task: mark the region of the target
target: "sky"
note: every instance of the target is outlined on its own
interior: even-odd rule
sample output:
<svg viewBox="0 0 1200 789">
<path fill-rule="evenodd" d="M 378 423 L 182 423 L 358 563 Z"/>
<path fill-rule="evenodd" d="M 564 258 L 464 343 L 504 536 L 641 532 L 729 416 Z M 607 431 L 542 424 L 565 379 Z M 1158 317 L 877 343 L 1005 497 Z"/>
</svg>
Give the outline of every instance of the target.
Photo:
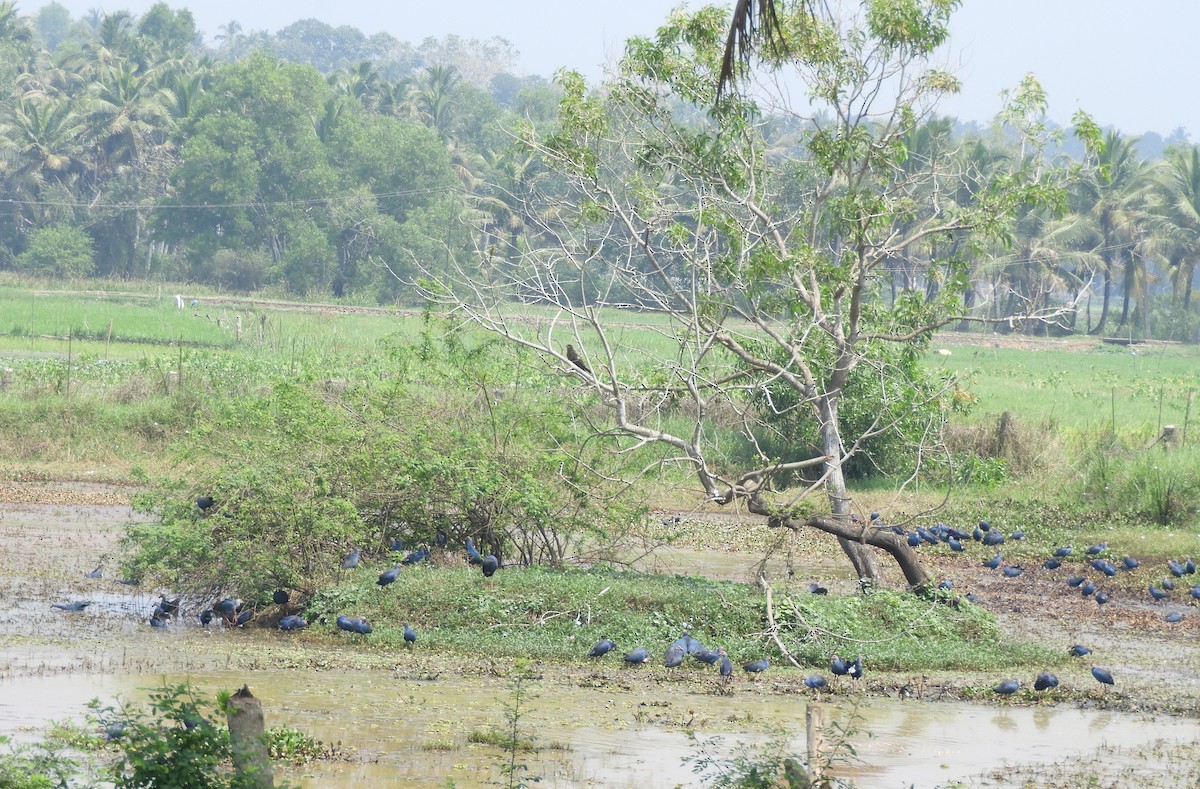
<svg viewBox="0 0 1200 789">
<path fill-rule="evenodd" d="M 1078 108 L 1086 110 L 1103 126 L 1111 125 L 1130 135 L 1154 131 L 1166 136 L 1178 127 L 1186 128 L 1194 142 L 1200 142 L 1200 87 L 1196 87 L 1195 31 L 1200 28 L 1200 3 L 1160 0 L 965 0 L 951 22 L 951 41 L 941 56 L 965 84 L 962 93 L 940 105 L 940 113 L 986 124 L 1000 108 L 1000 91 L 1017 86 L 1024 75 L 1033 72 L 1049 94 L 1051 119 L 1065 126 Z M 509 40 L 521 54 L 520 70 L 549 77 L 558 67 L 570 66 L 597 80 L 605 64 L 615 62 L 627 37 L 652 33 L 681 0 L 609 0 L 542 2 L 527 0 L 424 0 L 252 0 L 167 0 L 171 8 L 190 8 L 200 29 L 210 42 L 222 26 L 235 19 L 245 31 L 263 29 L 273 32 L 299 19 L 314 18 L 334 26 L 351 25 L 370 35 L 381 31 L 413 43 L 450 34 L 483 40 L 496 36 Z M 93 8 L 144 13 L 155 0 L 59 0 L 77 19 Z M 44 4 L 41 0 L 17 0 L 21 13 L 33 13 Z"/>
</svg>

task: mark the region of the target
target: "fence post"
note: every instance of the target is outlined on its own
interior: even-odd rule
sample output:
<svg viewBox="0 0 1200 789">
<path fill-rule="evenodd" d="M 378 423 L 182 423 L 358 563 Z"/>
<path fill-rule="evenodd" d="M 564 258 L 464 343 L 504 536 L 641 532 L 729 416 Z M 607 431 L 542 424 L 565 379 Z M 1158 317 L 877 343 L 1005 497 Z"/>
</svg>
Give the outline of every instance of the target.
<svg viewBox="0 0 1200 789">
<path fill-rule="evenodd" d="M 235 771 L 248 782 L 243 785 L 257 789 L 274 789 L 271 765 L 264 740 L 265 724 L 261 703 L 245 686 L 230 698 L 227 712 L 232 758 Z"/>
<path fill-rule="evenodd" d="M 815 786 L 820 784 L 824 781 L 826 768 L 828 764 L 827 759 L 828 746 L 824 734 L 825 722 L 824 707 L 819 704 L 811 703 L 806 706 L 807 761 L 808 767 L 807 776 L 811 785 Z"/>
</svg>

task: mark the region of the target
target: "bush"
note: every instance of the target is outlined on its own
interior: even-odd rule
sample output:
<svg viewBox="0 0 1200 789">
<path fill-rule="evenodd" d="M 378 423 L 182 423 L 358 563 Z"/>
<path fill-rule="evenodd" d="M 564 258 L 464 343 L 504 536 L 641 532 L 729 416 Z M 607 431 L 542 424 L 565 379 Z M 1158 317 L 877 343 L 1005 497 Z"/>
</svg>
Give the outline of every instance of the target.
<svg viewBox="0 0 1200 789">
<path fill-rule="evenodd" d="M 1200 450 L 1190 447 L 1165 448 L 1156 444 L 1145 449 L 1129 450 L 1108 436 L 1092 436 L 1083 438 L 1087 447 L 1082 454 L 1080 479 L 1083 495 L 1111 513 L 1132 514 L 1160 525 L 1173 525 L 1195 521 L 1200 507 Z"/>
<path fill-rule="evenodd" d="M 18 269 L 26 273 L 64 278 L 76 278 L 90 275 L 95 269 L 95 253 L 92 239 L 85 231 L 68 224 L 55 224 L 31 230 L 25 250 L 18 255 L 15 261 Z"/>
</svg>

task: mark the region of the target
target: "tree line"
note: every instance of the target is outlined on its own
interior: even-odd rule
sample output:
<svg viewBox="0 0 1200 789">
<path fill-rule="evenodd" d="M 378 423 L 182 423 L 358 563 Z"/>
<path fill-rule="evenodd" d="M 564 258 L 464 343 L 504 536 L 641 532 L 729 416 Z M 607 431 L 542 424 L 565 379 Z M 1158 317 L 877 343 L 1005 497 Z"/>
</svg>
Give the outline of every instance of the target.
<svg viewBox="0 0 1200 789">
<path fill-rule="evenodd" d="M 517 53 L 504 41 L 427 40 L 419 45 L 306 19 L 272 34 L 225 24 L 211 47 L 204 44 L 190 12 L 158 4 L 144 14 L 90 12 L 78 21 L 56 3 L 25 17 L 8 1 L 0 4 L 0 176 L 3 186 L 0 267 L 44 275 L 186 280 L 239 291 L 273 287 L 298 295 L 350 297 L 388 302 L 418 298 L 411 282 L 423 268 L 463 264 L 480 255 L 523 261 L 539 250 L 552 259 L 555 246 L 543 217 L 530 216 L 529 192 L 556 179 L 520 141 L 530 126 L 551 133 L 560 123 L 562 86 L 512 73 Z M 1057 201 L 1014 206 L 1004 228 L 985 244 L 969 232 L 925 238 L 890 255 L 881 280 L 890 301 L 917 290 L 929 299 L 947 287 L 961 290 L 964 327 L 974 320 L 1003 331 L 1115 333 L 1194 340 L 1197 329 L 1190 296 L 1200 244 L 1200 149 L 1178 131 L 1168 138 L 1162 158 L 1144 158 L 1135 136 L 1100 128 L 1084 114 L 1050 146 L 1031 150 L 1022 122 L 1053 138 L 1036 82 L 1013 91 L 1028 103 L 1025 116 L 1001 114 L 986 128 L 932 115 L 914 120 L 894 148 L 895 178 L 937 162 L 940 175 L 909 196 L 909 209 L 889 219 L 899 231 L 919 224 L 936 203 L 949 201 L 963 211 L 990 199 L 994 175 L 1027 156 L 1057 173 L 1063 187 Z M 828 119 L 756 107 L 750 121 L 760 126 L 776 203 L 801 205 L 817 181 Z M 697 146 L 714 126 L 703 105 L 676 100 L 673 111 L 696 133 Z M 636 293 L 596 292 L 593 299 L 637 303 Z M 598 239 L 597 261 L 613 251 Z M 1073 142 L 1082 156 L 1065 154 Z"/>
</svg>

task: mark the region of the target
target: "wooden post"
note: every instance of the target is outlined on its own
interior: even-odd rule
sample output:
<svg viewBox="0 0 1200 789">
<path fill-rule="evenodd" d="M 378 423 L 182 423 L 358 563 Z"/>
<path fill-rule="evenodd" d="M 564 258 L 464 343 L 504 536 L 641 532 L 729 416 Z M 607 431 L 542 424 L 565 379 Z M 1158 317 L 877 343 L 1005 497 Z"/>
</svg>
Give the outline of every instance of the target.
<svg viewBox="0 0 1200 789">
<path fill-rule="evenodd" d="M 241 778 L 247 779 L 244 786 L 260 789 L 274 789 L 271 765 L 264 740 L 265 727 L 264 718 L 260 701 L 251 694 L 247 685 L 230 697 L 227 716 L 230 735 L 230 744 L 234 768 Z"/>
<path fill-rule="evenodd" d="M 1182 446 L 1186 444 L 1187 434 L 1190 416 L 1190 411 L 1194 392 L 1189 391 L 1185 411 L 1184 420 L 1180 442 Z"/>
<path fill-rule="evenodd" d="M 811 785 L 816 786 L 825 780 L 825 770 L 828 765 L 827 754 L 828 746 L 824 736 L 825 718 L 823 705 L 810 703 L 806 707 L 806 727 L 808 762 L 808 779 Z"/>
</svg>

